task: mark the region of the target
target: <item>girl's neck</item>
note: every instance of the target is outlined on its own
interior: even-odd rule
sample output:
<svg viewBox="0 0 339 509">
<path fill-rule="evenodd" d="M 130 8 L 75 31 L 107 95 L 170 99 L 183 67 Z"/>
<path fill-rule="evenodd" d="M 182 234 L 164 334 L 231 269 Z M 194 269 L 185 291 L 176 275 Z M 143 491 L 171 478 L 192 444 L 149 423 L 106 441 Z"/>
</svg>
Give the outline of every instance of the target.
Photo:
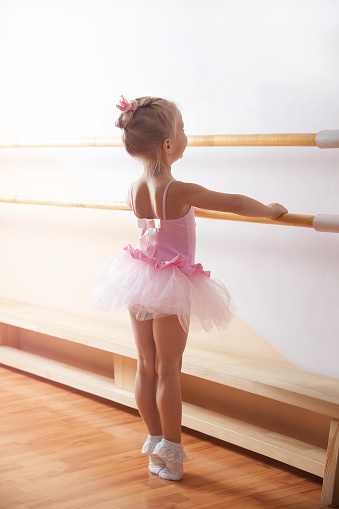
<svg viewBox="0 0 339 509">
<path fill-rule="evenodd" d="M 167 178 L 173 179 L 173 177 L 171 173 L 171 166 L 167 167 L 168 166 L 161 165 L 160 168 L 155 171 L 150 170 L 147 166 L 144 166 L 144 172 L 143 176 L 147 181 L 151 178 L 160 179 L 160 180 L 169 179 Z"/>
</svg>

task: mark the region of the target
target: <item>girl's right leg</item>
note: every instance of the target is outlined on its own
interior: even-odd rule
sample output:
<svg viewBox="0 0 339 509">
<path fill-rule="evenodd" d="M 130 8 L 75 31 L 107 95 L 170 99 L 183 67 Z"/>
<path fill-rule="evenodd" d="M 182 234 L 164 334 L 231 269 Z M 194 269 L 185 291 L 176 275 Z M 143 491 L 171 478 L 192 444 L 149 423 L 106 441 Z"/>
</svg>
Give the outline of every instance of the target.
<svg viewBox="0 0 339 509">
<path fill-rule="evenodd" d="M 187 335 L 182 328 L 176 315 L 153 319 L 153 334 L 156 354 L 155 361 L 155 369 L 158 376 L 157 397 L 157 406 L 159 411 L 164 438 L 173 442 L 181 443 L 181 429 L 182 407 L 180 379 L 182 362 L 182 357 L 187 341 Z"/>
<path fill-rule="evenodd" d="M 158 454 L 166 463 L 166 467 L 160 471 L 159 476 L 168 480 L 180 480 L 183 475 L 183 463 L 186 458 L 181 442 L 181 431 L 182 409 L 180 378 L 182 361 L 182 356 L 186 345 L 187 335 L 182 328 L 176 315 L 166 317 L 153 320 L 153 334 L 156 350 L 155 368 L 158 376 L 157 396 L 156 397 L 164 439 L 154 448 L 154 454 Z"/>
</svg>

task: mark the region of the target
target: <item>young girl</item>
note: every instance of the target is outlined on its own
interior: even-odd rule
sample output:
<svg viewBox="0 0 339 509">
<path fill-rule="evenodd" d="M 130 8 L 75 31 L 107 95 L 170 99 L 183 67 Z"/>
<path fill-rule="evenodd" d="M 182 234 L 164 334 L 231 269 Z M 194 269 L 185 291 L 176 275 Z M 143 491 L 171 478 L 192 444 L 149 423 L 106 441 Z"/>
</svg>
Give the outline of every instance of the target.
<svg viewBox="0 0 339 509">
<path fill-rule="evenodd" d="M 189 327 L 198 324 L 208 332 L 214 325 L 220 329 L 226 326 L 232 316 L 230 295 L 222 283 L 209 277 L 210 273 L 194 262 L 195 248 L 195 223 L 193 207 L 234 213 L 248 216 L 275 219 L 287 211 L 282 205 L 276 204 L 265 205 L 246 196 L 214 192 L 195 184 L 175 180 L 171 173 L 171 165 L 183 156 L 187 143 L 182 116 L 174 103 L 159 98 L 145 97 L 128 102 L 123 97 L 118 107 L 122 112 L 115 125 L 122 130 L 123 141 L 128 154 L 143 161 L 144 171 L 140 178 L 129 187 L 127 202 L 136 216 L 140 233 L 140 250 L 128 245 L 120 255 L 109 260 L 98 276 L 94 293 L 95 305 L 105 311 L 124 308 L 129 310 L 138 356 L 135 390 L 136 403 L 149 435 L 142 449 L 149 457 L 149 470 L 164 479 L 179 480 L 183 477 L 183 464 L 186 458 L 181 441 L 181 426 L 182 408 L 180 384 L 182 357 L 185 348 Z"/>
</svg>

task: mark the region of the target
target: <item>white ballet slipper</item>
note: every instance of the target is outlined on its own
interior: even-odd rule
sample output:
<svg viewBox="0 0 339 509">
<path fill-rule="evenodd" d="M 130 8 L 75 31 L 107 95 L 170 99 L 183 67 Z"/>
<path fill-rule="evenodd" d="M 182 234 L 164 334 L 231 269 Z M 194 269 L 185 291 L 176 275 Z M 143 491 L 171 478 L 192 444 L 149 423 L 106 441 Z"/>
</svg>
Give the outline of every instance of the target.
<svg viewBox="0 0 339 509">
<path fill-rule="evenodd" d="M 159 473 L 159 477 L 168 480 L 178 481 L 182 479 L 184 472 L 183 467 L 183 463 L 186 462 L 187 458 L 183 448 L 182 444 L 175 443 L 165 439 L 163 439 L 155 446 L 154 453 L 164 460 L 166 465 Z"/>
<path fill-rule="evenodd" d="M 159 475 L 160 471 L 166 467 L 165 461 L 156 454 L 153 454 L 154 450 L 156 446 L 162 439 L 162 435 L 158 436 L 153 436 L 149 435 L 147 439 L 142 448 L 141 453 L 148 454 L 149 458 L 149 470 L 154 474 Z"/>
</svg>

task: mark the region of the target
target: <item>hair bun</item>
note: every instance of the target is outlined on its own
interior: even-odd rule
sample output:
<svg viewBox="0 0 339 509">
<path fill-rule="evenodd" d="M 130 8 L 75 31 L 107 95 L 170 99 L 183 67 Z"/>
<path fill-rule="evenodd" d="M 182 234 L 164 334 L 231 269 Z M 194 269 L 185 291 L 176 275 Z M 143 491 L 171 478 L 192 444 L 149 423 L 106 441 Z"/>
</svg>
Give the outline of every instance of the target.
<svg viewBox="0 0 339 509">
<path fill-rule="evenodd" d="M 149 96 L 137 98 L 133 101 L 127 102 L 123 97 L 119 108 L 122 112 L 115 124 L 118 128 L 122 129 L 122 140 L 126 150 L 131 156 L 141 160 L 150 174 L 160 170 L 160 164 L 161 148 L 164 140 L 172 136 L 176 128 L 179 108 L 172 102 L 161 98 L 151 97 Z"/>
</svg>

